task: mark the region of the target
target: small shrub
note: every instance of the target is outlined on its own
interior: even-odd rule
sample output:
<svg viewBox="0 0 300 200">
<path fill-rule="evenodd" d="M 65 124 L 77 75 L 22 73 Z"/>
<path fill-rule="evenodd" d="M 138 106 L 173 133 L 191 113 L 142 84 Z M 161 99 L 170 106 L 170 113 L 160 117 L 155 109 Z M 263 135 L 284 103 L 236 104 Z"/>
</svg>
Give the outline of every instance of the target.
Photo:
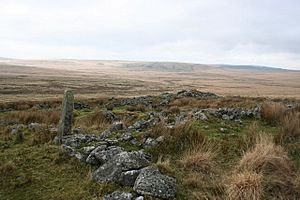
<svg viewBox="0 0 300 200">
<path fill-rule="evenodd" d="M 266 103 L 262 105 L 261 110 L 261 117 L 270 124 L 273 125 L 277 125 L 284 116 L 286 109 L 282 104 L 273 102 L 271 103 Z"/>
<path fill-rule="evenodd" d="M 234 174 L 227 180 L 225 185 L 226 187 L 227 198 L 230 200 L 257 200 L 261 199 L 263 192 L 263 178 L 262 174 L 254 172 L 247 171 L 243 171 L 245 172 Z"/>
</svg>

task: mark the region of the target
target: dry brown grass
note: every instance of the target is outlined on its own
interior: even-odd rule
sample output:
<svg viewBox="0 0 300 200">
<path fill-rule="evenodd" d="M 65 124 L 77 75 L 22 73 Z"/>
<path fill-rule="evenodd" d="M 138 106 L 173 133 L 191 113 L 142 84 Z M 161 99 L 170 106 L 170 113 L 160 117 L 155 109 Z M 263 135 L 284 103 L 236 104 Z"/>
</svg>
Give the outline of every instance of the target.
<svg viewBox="0 0 300 200">
<path fill-rule="evenodd" d="M 7 119 L 12 121 L 16 121 L 17 123 L 21 123 L 26 124 L 34 122 L 48 124 L 56 124 L 59 122 L 60 116 L 60 112 L 58 111 L 17 111 L 9 113 L 4 117 Z"/>
<path fill-rule="evenodd" d="M 111 122 L 107 119 L 105 117 L 102 111 L 100 110 L 96 110 L 95 112 L 89 113 L 88 115 L 81 117 L 80 117 L 75 120 L 75 126 L 80 127 L 90 127 L 100 129 L 98 128 L 104 129 L 108 128 L 111 124 Z"/>
<path fill-rule="evenodd" d="M 276 125 L 281 121 L 285 114 L 286 110 L 286 108 L 281 103 L 271 102 L 269 103 L 264 103 L 261 108 L 261 117 L 270 124 L 272 125 Z"/>
<path fill-rule="evenodd" d="M 276 135 L 275 140 L 277 143 L 282 144 L 287 142 L 296 141 L 300 138 L 300 113 L 298 112 L 288 112 L 282 119 L 280 125 L 280 129 L 281 129 L 278 135 Z"/>
<path fill-rule="evenodd" d="M 49 129 L 49 127 L 44 126 L 42 127 L 38 130 L 33 133 L 33 137 L 32 137 L 30 142 L 32 146 L 33 145 L 37 145 L 47 143 L 53 141 L 53 139 L 54 139 L 56 135 L 57 137 L 57 132 L 53 131 L 52 133 Z"/>
<path fill-rule="evenodd" d="M 150 132 L 149 131 L 149 136 L 155 138 L 156 138 L 162 135 L 169 135 L 170 130 L 166 127 L 166 123 L 162 121 L 154 125 Z"/>
<path fill-rule="evenodd" d="M 146 107 L 143 105 L 139 104 L 134 106 L 129 106 L 128 105 L 127 110 L 132 112 L 136 111 L 145 112 L 146 111 Z"/>
<path fill-rule="evenodd" d="M 171 162 L 169 157 L 164 158 L 161 154 L 158 158 L 157 162 L 154 164 L 164 173 L 166 173 L 171 175 L 175 173 L 174 169 L 175 170 L 171 165 Z"/>
<path fill-rule="evenodd" d="M 179 114 L 180 112 L 180 108 L 177 106 L 171 106 L 169 109 L 170 113 L 175 114 Z"/>
<path fill-rule="evenodd" d="M 262 174 L 251 171 L 246 171 L 236 174 L 234 174 L 228 178 L 225 185 L 226 187 L 227 199 L 232 200 L 257 200 L 261 199 L 263 192 L 263 176 Z"/>
<path fill-rule="evenodd" d="M 241 137 L 239 143 L 238 141 L 239 149 L 243 152 L 244 152 L 253 147 L 256 143 L 258 138 L 259 138 L 260 134 L 264 134 L 260 132 L 259 129 L 257 122 L 253 122 L 249 127 L 245 134 Z"/>
<path fill-rule="evenodd" d="M 187 175 L 187 176 L 183 178 L 182 183 L 185 187 L 190 188 L 200 188 L 202 184 L 203 180 L 203 179 L 198 173 L 192 172 Z"/>
<path fill-rule="evenodd" d="M 282 197 L 287 196 L 290 198 L 294 198 L 296 193 L 294 189 L 294 182 L 295 174 L 292 167 L 291 162 L 286 151 L 281 146 L 274 144 L 272 136 L 261 135 L 254 148 L 244 154 L 237 167 L 237 170 L 240 172 L 250 171 L 251 172 L 255 172 L 263 175 L 266 186 L 264 190 L 269 192 L 273 195 L 275 194 Z"/>
<path fill-rule="evenodd" d="M 215 162 L 214 160 L 216 152 L 216 148 L 214 145 L 202 143 L 191 147 L 185 151 L 182 157 L 179 161 L 179 165 L 185 169 L 185 170 L 190 171 L 199 172 L 203 174 L 211 174 L 213 171 L 215 166 Z"/>
<path fill-rule="evenodd" d="M 0 125 L 0 139 L 4 141 L 7 141 L 12 140 L 12 135 L 10 133 L 11 129 L 10 131 L 10 128 L 4 125 Z"/>
</svg>

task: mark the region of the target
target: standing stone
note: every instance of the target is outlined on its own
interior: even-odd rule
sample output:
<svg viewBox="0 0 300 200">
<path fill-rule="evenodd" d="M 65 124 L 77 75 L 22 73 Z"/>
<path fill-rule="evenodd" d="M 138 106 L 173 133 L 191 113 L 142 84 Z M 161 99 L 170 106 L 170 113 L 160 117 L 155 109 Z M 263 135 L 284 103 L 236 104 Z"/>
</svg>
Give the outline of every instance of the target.
<svg viewBox="0 0 300 200">
<path fill-rule="evenodd" d="M 64 95 L 64 97 L 62 105 L 62 111 L 60 120 L 59 125 L 59 132 L 60 136 L 71 134 L 72 123 L 73 119 L 74 98 L 73 92 L 70 90 L 65 90 Z"/>
</svg>

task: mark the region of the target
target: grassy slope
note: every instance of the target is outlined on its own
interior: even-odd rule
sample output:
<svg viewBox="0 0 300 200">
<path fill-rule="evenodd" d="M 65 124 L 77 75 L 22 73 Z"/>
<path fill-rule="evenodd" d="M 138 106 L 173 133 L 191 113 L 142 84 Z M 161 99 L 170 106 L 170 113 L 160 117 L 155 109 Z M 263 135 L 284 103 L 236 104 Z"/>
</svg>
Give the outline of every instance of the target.
<svg viewBox="0 0 300 200">
<path fill-rule="evenodd" d="M 32 141 L 35 136 L 34 133 L 27 132 L 25 136 L 25 141 L 20 144 L 15 143 L 13 138 L 9 139 L 2 137 L 0 139 L 0 171 L 1 175 L 0 184 L 0 199 L 99 199 L 105 194 L 113 191 L 117 189 L 130 190 L 130 188 L 120 188 L 120 186 L 111 184 L 105 185 L 92 182 L 89 176 L 91 170 L 89 166 L 81 163 L 60 152 L 59 147 L 48 143 L 37 145 L 32 145 Z M 159 149 L 152 150 L 154 157 L 154 161 L 163 172 L 176 178 L 178 187 L 177 199 L 181 199 L 224 198 L 224 191 L 223 178 L 230 173 L 237 162 L 242 156 L 243 150 L 246 150 L 243 141 L 243 137 L 255 121 L 257 131 L 263 131 L 267 134 L 277 134 L 279 130 L 278 127 L 271 126 L 259 119 L 254 119 L 244 120 L 242 124 L 222 120 L 215 118 L 211 118 L 207 121 L 200 121 L 192 123 L 193 128 L 203 134 L 207 140 L 217 145 L 218 149 L 216 153 L 214 168 L 212 174 L 205 174 L 197 172 L 181 167 L 178 163 L 183 154 L 183 151 L 178 151 L 167 154 Z M 299 168 L 299 142 L 295 142 L 285 147 L 290 150 L 293 161 Z M 139 111 L 128 111 L 124 106 L 113 110 L 120 115 L 136 114 L 138 118 L 143 116 L 143 113 Z M 76 114 L 77 118 L 88 116 L 90 112 L 81 112 Z M 219 132 L 221 127 L 226 129 L 226 133 Z M 127 148 L 131 149 L 130 145 L 126 144 L 120 144 Z"/>
</svg>

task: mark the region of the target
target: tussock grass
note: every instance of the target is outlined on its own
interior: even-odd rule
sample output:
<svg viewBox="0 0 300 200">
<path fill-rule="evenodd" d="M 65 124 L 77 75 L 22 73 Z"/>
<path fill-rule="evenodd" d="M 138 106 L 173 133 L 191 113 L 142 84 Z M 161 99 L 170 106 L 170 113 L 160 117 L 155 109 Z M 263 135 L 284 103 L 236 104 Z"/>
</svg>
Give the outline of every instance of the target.
<svg viewBox="0 0 300 200">
<path fill-rule="evenodd" d="M 58 111 L 36 111 L 33 110 L 29 111 L 17 111 L 9 113 L 6 115 L 6 119 L 10 120 L 11 121 L 16 121 L 17 123 L 21 123 L 26 124 L 34 122 L 40 123 L 51 124 L 56 124 L 59 122 L 60 116 L 60 112 Z"/>
<path fill-rule="evenodd" d="M 182 181 L 184 182 L 182 183 L 185 187 L 192 188 L 200 188 L 203 183 L 201 182 L 203 182 L 203 178 L 198 174 L 200 173 L 193 172 L 191 173 L 189 173 Z"/>
<path fill-rule="evenodd" d="M 169 112 L 175 114 L 179 114 L 180 112 L 180 108 L 177 106 L 172 106 L 169 108 Z"/>
<path fill-rule="evenodd" d="M 300 113 L 298 112 L 289 112 L 281 119 L 280 128 L 281 129 L 278 135 L 275 137 L 275 141 L 278 143 L 282 144 L 288 142 L 295 141 L 300 139 Z"/>
<path fill-rule="evenodd" d="M 84 116 L 80 117 L 75 120 L 75 126 L 80 127 L 91 127 L 99 129 L 100 128 L 104 128 L 102 129 L 108 128 L 111 124 L 111 122 L 107 119 L 105 117 L 102 111 L 100 110 L 95 110 L 97 111 L 88 114 Z"/>
<path fill-rule="evenodd" d="M 39 131 L 34 132 L 30 142 L 31 145 L 36 145 L 43 144 L 53 141 L 53 139 L 54 139 L 56 135 L 57 137 L 57 132 L 51 132 L 49 129 L 49 127 L 44 126 L 42 127 L 38 130 Z"/>
<path fill-rule="evenodd" d="M 261 135 L 256 144 L 250 151 L 246 152 L 240 161 L 237 167 L 237 172 L 254 172 L 263 175 L 265 186 L 265 191 L 269 192 L 273 195 L 275 194 L 282 197 L 287 196 L 290 198 L 295 198 L 296 193 L 294 185 L 295 174 L 293 170 L 292 165 L 287 153 L 282 146 L 274 144 L 272 136 Z"/>
<path fill-rule="evenodd" d="M 200 172 L 203 174 L 211 174 L 213 171 L 215 164 L 214 158 L 215 158 L 216 147 L 214 146 L 215 145 L 202 143 L 194 146 L 192 146 L 184 152 L 180 160 L 179 161 L 179 165 L 185 169 L 186 170 L 191 171 Z"/>
<path fill-rule="evenodd" d="M 10 131 L 11 131 L 9 127 L 2 125 L 0 125 L 0 140 L 7 141 L 11 140 L 13 139 L 11 133 L 10 135 Z"/>
<path fill-rule="evenodd" d="M 283 118 L 286 111 L 286 108 L 280 103 L 275 102 L 271 102 L 269 103 L 264 103 L 261 108 L 261 117 L 267 122 L 272 125 L 277 125 L 282 119 Z"/>
<path fill-rule="evenodd" d="M 256 143 L 261 134 L 264 134 L 260 132 L 257 122 L 253 122 L 249 127 L 243 136 L 241 137 L 239 143 L 238 141 L 239 149 L 240 149 L 244 152 L 253 147 Z"/>
<path fill-rule="evenodd" d="M 263 189 L 263 176 L 262 174 L 251 171 L 243 171 L 243 172 L 236 174 L 234 174 L 227 179 L 225 185 L 226 189 L 227 197 L 228 200 L 257 200 L 262 199 Z"/>
<path fill-rule="evenodd" d="M 161 154 L 158 158 L 158 159 L 155 165 L 164 173 L 170 174 L 171 175 L 175 173 L 174 169 L 171 164 L 171 161 L 169 157 L 165 157 L 165 159 Z"/>
</svg>

